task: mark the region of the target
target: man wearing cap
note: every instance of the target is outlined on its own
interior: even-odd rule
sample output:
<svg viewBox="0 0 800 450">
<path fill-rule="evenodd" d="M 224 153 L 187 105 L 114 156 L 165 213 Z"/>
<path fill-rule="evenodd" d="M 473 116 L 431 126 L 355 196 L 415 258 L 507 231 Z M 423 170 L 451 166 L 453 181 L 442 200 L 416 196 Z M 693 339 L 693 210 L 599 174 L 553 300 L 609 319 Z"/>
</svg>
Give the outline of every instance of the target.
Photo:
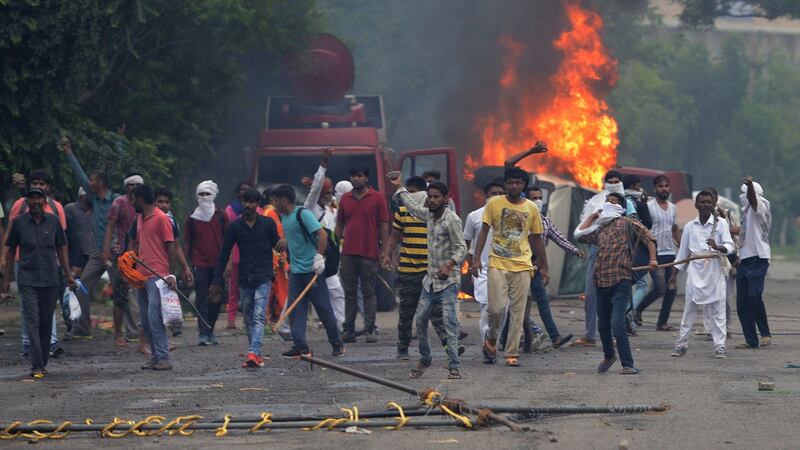
<svg viewBox="0 0 800 450">
<path fill-rule="evenodd" d="M 50 339 L 55 306 L 60 292 L 59 264 L 69 287 L 75 290 L 75 282 L 69 270 L 66 247 L 66 237 L 57 217 L 43 211 L 48 199 L 45 191 L 38 187 L 31 187 L 26 194 L 27 202 L 27 211 L 18 215 L 11 224 L 6 245 L 11 252 L 19 252 L 19 258 L 17 282 L 23 312 L 24 322 L 29 333 L 30 345 L 31 377 L 42 378 L 46 373 L 46 367 L 50 352 Z M 6 293 L 9 289 L 9 277 L 4 277 L 0 291 Z M 14 258 L 8 258 L 6 262 L 6 272 L 13 270 Z"/>
<path fill-rule="evenodd" d="M 216 207 L 215 200 L 219 192 L 217 184 L 211 180 L 207 180 L 200 183 L 196 189 L 196 200 L 198 205 L 186 220 L 184 238 L 184 249 L 187 258 L 193 269 L 196 298 L 196 306 L 205 321 L 198 321 L 198 346 L 215 345 L 220 343 L 214 333 L 214 327 L 220 311 L 221 302 L 209 302 L 209 289 L 213 281 L 214 269 L 220 253 L 224 237 L 224 232 L 229 222 L 226 213 Z"/>
<path fill-rule="evenodd" d="M 48 173 L 42 169 L 30 171 L 28 177 L 29 189 L 38 189 L 45 193 L 45 202 L 43 208 L 44 213 L 52 214 L 57 217 L 62 230 L 66 230 L 66 222 L 64 210 L 61 204 L 54 199 L 48 196 L 50 178 Z M 29 211 L 29 204 L 26 197 L 21 197 L 15 201 L 10 210 L 9 215 L 9 223 L 13 222 L 16 217 Z M 57 328 L 55 319 L 53 317 L 50 341 L 50 355 L 57 357 L 65 352 L 58 342 Z M 22 356 L 28 356 L 29 352 L 29 336 L 26 322 L 23 319 L 21 332 L 22 348 Z M 4 244 L 0 253 L 0 267 L 4 267 L 7 259 L 7 248 Z M 19 252 L 17 252 L 10 257 L 12 261 L 19 260 Z M 7 241 L 10 232 L 10 228 L 4 236 Z M 22 303 L 19 308 L 22 314 Z"/>
<path fill-rule="evenodd" d="M 127 323 L 129 330 L 139 333 L 139 346 L 138 351 L 145 354 L 149 353 L 149 346 L 146 340 L 146 336 L 141 332 L 132 319 L 129 303 L 129 287 L 118 273 L 116 265 L 117 258 L 124 252 L 127 246 L 127 235 L 136 219 L 136 212 L 133 206 L 133 192 L 136 187 L 144 184 L 144 178 L 138 173 L 129 173 L 124 181 L 126 195 L 119 196 L 114 200 L 108 213 L 103 244 L 102 261 L 109 270 L 111 277 L 113 289 L 113 321 L 115 345 L 122 347 L 128 345 L 122 333 L 123 320 Z"/>
</svg>

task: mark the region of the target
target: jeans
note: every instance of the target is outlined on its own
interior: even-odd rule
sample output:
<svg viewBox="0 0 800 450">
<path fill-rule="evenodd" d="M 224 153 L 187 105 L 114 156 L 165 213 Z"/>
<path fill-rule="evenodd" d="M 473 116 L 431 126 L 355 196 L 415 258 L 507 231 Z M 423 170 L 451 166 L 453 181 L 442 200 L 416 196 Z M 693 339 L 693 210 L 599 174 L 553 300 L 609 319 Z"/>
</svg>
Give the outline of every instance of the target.
<svg viewBox="0 0 800 450">
<path fill-rule="evenodd" d="M 597 289 L 594 281 L 595 263 L 597 258 L 598 246 L 591 246 L 589 252 L 587 260 L 587 269 L 585 281 L 585 301 L 584 305 L 585 313 L 585 339 L 595 340 L 598 326 L 597 321 L 598 314 L 597 303 Z"/>
<path fill-rule="evenodd" d="M 159 289 L 156 284 L 158 278 L 154 277 L 148 279 L 145 283 L 145 287 L 137 290 L 137 299 L 139 306 L 140 319 L 143 331 L 148 340 L 153 361 L 169 361 L 169 350 L 167 332 L 163 320 L 161 309 L 161 298 Z"/>
<path fill-rule="evenodd" d="M 232 269 L 228 283 L 228 296 L 226 310 L 228 317 L 228 322 L 231 323 L 235 322 L 236 315 L 238 310 L 240 295 L 238 280 L 238 273 L 239 263 L 232 263 Z"/>
<path fill-rule="evenodd" d="M 623 280 L 610 287 L 597 287 L 597 300 L 598 330 L 602 344 L 605 359 L 611 359 L 615 356 L 612 337 L 616 339 L 619 356 L 623 367 L 635 367 L 625 326 L 625 313 L 631 300 L 631 280 Z"/>
<path fill-rule="evenodd" d="M 395 284 L 400 302 L 399 309 L 398 332 L 398 340 L 397 347 L 399 352 L 407 351 L 412 339 L 412 331 L 413 323 L 419 303 L 422 292 L 422 282 L 427 272 L 415 273 L 408 273 L 398 272 L 395 280 Z M 446 342 L 447 337 L 446 330 L 443 320 L 441 304 L 437 303 L 433 307 L 431 319 L 434 329 L 442 342 Z"/>
<path fill-rule="evenodd" d="M 737 312 L 746 342 L 750 347 L 758 347 L 759 343 L 756 326 L 762 337 L 771 336 L 765 307 L 762 297 L 766 275 L 769 265 L 769 260 L 756 257 L 752 257 L 741 260 L 736 277 L 737 297 Z"/>
<path fill-rule="evenodd" d="M 267 281 L 254 287 L 244 287 L 239 284 L 239 301 L 242 305 L 242 311 L 245 325 L 248 335 L 248 351 L 258 356 L 261 356 L 262 344 L 262 339 L 265 323 L 266 307 L 270 294 L 272 280 Z"/>
<path fill-rule="evenodd" d="M 647 293 L 647 278 L 643 276 L 635 284 L 634 291 L 632 301 L 632 308 L 634 309 L 639 306 L 643 299 Z"/>
<path fill-rule="evenodd" d="M 210 325 L 210 329 L 202 320 L 198 320 L 198 328 L 200 336 L 213 336 L 215 324 L 218 318 L 222 304 L 221 302 L 215 303 L 210 303 L 208 299 L 209 295 L 209 288 L 212 283 L 213 279 L 214 268 L 193 267 L 196 299 L 195 303 L 198 310 L 203 319 Z"/>
<path fill-rule="evenodd" d="M 429 366 L 432 360 L 430 345 L 428 339 L 428 323 L 434 313 L 434 308 L 437 304 L 441 306 L 448 342 L 446 349 L 449 359 L 448 368 L 457 369 L 461 366 L 458 354 L 459 324 L 456 309 L 456 297 L 458 289 L 458 284 L 451 284 L 442 291 L 434 292 L 423 289 L 416 313 L 415 320 L 419 342 L 420 361 L 422 365 Z"/>
<path fill-rule="evenodd" d="M 560 335 L 557 327 L 554 321 L 550 308 L 548 295 L 546 291 L 540 271 L 536 271 L 535 275 L 531 282 L 531 290 L 534 301 L 536 301 L 539 314 L 542 322 L 552 342 L 555 343 L 558 339 Z"/>
<path fill-rule="evenodd" d="M 326 282 L 320 277 L 291 313 L 291 331 L 294 349 L 306 351 L 308 347 L 306 339 L 306 323 L 308 315 L 308 303 L 312 304 L 325 328 L 328 339 L 331 345 L 342 344 L 334 312 L 330 302 Z M 288 304 L 292 304 L 313 278 L 314 273 L 303 273 L 299 274 L 289 273 L 289 291 Z"/>
<path fill-rule="evenodd" d="M 54 322 L 54 309 L 60 290 L 60 286 L 44 287 L 18 286 L 23 313 L 23 322 L 30 331 L 29 338 L 30 342 L 29 351 L 31 365 L 34 370 L 45 368 L 49 359 L 51 328 Z"/>
<path fill-rule="evenodd" d="M 356 316 L 358 310 L 357 299 L 359 287 L 359 281 L 364 300 L 364 314 L 365 332 L 371 334 L 375 329 L 376 301 L 375 286 L 378 261 L 361 256 L 347 255 L 342 255 L 339 275 L 345 294 L 345 320 L 343 324 L 344 333 L 354 333 Z"/>
<path fill-rule="evenodd" d="M 641 313 L 661 296 L 663 296 L 661 307 L 657 322 L 657 327 L 661 327 L 667 324 L 671 311 L 672 306 L 677 293 L 676 289 L 666 286 L 673 272 L 672 266 L 667 268 L 650 271 L 650 275 L 654 284 L 652 290 L 648 293 L 637 307 L 636 310 Z M 658 264 L 666 264 L 675 261 L 675 255 L 658 255 L 657 260 Z"/>
</svg>

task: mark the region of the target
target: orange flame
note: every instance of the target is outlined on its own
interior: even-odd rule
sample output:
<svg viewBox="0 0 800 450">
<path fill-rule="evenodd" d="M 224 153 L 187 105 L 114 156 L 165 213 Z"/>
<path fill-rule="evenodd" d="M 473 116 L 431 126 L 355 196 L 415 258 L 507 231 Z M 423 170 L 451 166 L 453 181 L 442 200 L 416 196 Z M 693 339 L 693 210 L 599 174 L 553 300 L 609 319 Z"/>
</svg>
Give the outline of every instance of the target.
<svg viewBox="0 0 800 450">
<path fill-rule="evenodd" d="M 467 157 L 464 172 L 485 165 L 501 165 L 511 155 L 531 147 L 535 141 L 542 140 L 548 144 L 549 150 L 546 154 L 533 156 L 520 163 L 529 170 L 569 175 L 580 184 L 600 188 L 603 174 L 616 163 L 618 141 L 616 120 L 610 115 L 606 102 L 595 93 L 597 87 L 612 87 L 616 82 L 616 61 L 609 56 L 600 35 L 604 23 L 598 14 L 565 0 L 566 15 L 570 26 L 552 44 L 565 55 L 558 69 L 550 79 L 553 96 L 542 108 L 543 99 L 526 90 L 525 79 L 519 74 L 518 67 L 526 45 L 508 36 L 500 37 L 499 44 L 504 50 L 504 69 L 499 80 L 502 94 L 496 111 L 478 120 L 477 125 L 482 137 L 483 146 L 479 158 Z"/>
</svg>

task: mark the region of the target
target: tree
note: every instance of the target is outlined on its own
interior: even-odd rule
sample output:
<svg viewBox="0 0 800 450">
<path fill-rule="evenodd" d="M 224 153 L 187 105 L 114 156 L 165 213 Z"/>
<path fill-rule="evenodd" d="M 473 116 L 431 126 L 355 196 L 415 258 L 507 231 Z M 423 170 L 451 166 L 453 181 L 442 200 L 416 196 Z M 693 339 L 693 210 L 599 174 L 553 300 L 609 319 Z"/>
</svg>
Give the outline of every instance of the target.
<svg viewBox="0 0 800 450">
<path fill-rule="evenodd" d="M 241 63 L 243 56 L 262 55 L 273 62 L 317 27 L 317 16 L 312 2 L 284 0 L 73 0 L 66 2 L 44 2 L 37 0 L 0 0 L 0 55 L 2 59 L 0 90 L 0 173 L 46 167 L 56 176 L 56 185 L 72 186 L 72 177 L 62 169 L 55 143 L 62 133 L 75 140 L 76 151 L 86 166 L 104 168 L 117 178 L 134 165 L 155 181 L 163 181 L 169 176 L 184 175 L 213 155 L 214 147 L 224 136 L 227 117 L 241 87 L 244 70 Z"/>
<path fill-rule="evenodd" d="M 800 3 L 796 0 L 677 0 L 684 6 L 680 18 L 681 22 L 687 25 L 697 27 L 706 27 L 713 26 L 717 18 L 722 17 L 745 18 L 764 18 L 772 20 L 781 17 L 800 18 Z"/>
</svg>

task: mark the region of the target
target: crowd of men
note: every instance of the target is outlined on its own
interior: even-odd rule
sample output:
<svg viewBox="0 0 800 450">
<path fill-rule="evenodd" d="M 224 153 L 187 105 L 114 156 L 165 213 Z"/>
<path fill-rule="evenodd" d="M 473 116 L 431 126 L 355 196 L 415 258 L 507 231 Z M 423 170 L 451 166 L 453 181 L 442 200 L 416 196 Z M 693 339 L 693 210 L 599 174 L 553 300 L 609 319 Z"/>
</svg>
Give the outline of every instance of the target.
<svg viewBox="0 0 800 450">
<path fill-rule="evenodd" d="M 197 185 L 194 210 L 180 224 L 171 211 L 172 192 L 164 188 L 152 188 L 140 173 L 128 173 L 118 194 L 102 170 L 84 171 L 67 139 L 59 143 L 79 187 L 78 200 L 63 207 L 53 196 L 48 173 L 39 169 L 27 174 L 27 186 L 17 173 L 13 181 L 24 189 L 10 208 L 0 259 L 5 271 L 0 290 L 7 297 L 12 274 L 17 283 L 22 321 L 22 354 L 30 359 L 32 377 L 45 377 L 48 358 L 62 355 L 54 309 L 65 288 L 74 291 L 80 304 L 80 319 L 66 321 L 69 339 L 92 339 L 91 303 L 102 274 L 107 273 L 112 287 L 114 346 L 125 347 L 136 341 L 138 351 L 149 357 L 142 370 L 171 370 L 170 336 L 182 333 L 181 327 L 165 319 L 162 302 L 178 290 L 177 272 L 186 286 L 194 288 L 194 305 L 198 320 L 198 347 L 219 344 L 215 329 L 219 313 L 227 314 L 227 328 L 237 328 L 236 315 L 241 310 L 248 343 L 243 367 L 255 369 L 264 365 L 262 338 L 267 327 L 277 326 L 280 335 L 293 344 L 282 355 L 291 359 L 311 352 L 306 335 L 310 304 L 324 328 L 334 357 L 345 354 L 345 346 L 362 336 L 367 343 L 377 342 L 376 287 L 378 269 L 396 270 L 395 289 L 399 303 L 396 358 L 407 360 L 416 329 L 419 359 L 408 375 L 417 379 L 433 364 L 427 326 L 430 321 L 447 357 L 447 378 L 460 379 L 464 332 L 459 322 L 458 296 L 462 279 L 461 265 L 466 261 L 480 308 L 479 332 L 484 364 L 496 364 L 499 350 L 507 367 L 519 366 L 519 358 L 548 336 L 555 349 L 571 343 L 573 335 L 561 332 L 553 319 L 546 290 L 549 272 L 546 244 L 550 240 L 567 253 L 587 261 L 585 300 L 586 330 L 571 346 L 595 347 L 599 336 L 604 356 L 596 371 L 607 372 L 619 358 L 622 374 L 637 374 L 629 339 L 643 323 L 641 313 L 662 297 L 656 330 L 673 331 L 668 322 L 676 292 L 676 273 L 686 272 L 686 302 L 672 356 L 685 356 L 696 313 L 700 311 L 717 358 L 726 358 L 731 319 L 729 301 L 735 286 L 738 315 L 745 341 L 736 348 L 751 349 L 770 345 L 770 333 L 762 294 L 770 256 L 771 211 L 761 186 L 747 175 L 741 187 L 742 221 L 732 211 L 719 208 L 717 191 L 709 187 L 695 195 L 697 217 L 678 230 L 676 206 L 670 200 L 670 179 L 661 175 L 654 180 L 655 199 L 648 199 L 640 178 L 609 170 L 602 190 L 586 202 L 580 223 L 571 234 L 589 249 L 582 252 L 544 213 L 543 193 L 515 163 L 546 148 L 543 143 L 506 161 L 503 177 L 485 184 L 485 205 L 467 215 L 465 224 L 457 214 L 447 188 L 435 171 L 401 180 L 398 171 L 387 175 L 395 189 L 390 202 L 371 186 L 367 167 L 351 167 L 348 179 L 335 184 L 325 175 L 334 151 L 326 148 L 314 177 L 305 180 L 309 193 L 300 207 L 295 187 L 279 184 L 261 192 L 245 181 L 236 186 L 234 200 L 224 209 L 218 205 L 219 186 L 209 179 Z M 529 313 L 535 301 L 545 332 L 533 324 Z M 139 315 L 134 318 L 129 301 L 131 287 L 135 288 Z M 363 316 L 364 330 L 356 330 L 357 315 Z M 649 291 L 645 272 L 650 274 L 653 286 Z"/>
</svg>

